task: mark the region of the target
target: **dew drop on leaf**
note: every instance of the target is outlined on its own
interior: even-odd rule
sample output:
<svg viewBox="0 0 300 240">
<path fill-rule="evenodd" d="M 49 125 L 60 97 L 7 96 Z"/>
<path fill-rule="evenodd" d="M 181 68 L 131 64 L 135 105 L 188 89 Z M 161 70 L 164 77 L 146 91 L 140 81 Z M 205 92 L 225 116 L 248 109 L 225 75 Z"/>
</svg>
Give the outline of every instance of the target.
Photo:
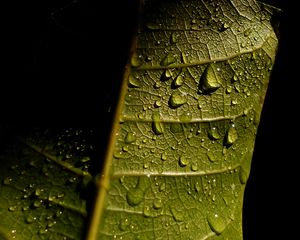
<svg viewBox="0 0 300 240">
<path fill-rule="evenodd" d="M 225 140 L 225 144 L 228 146 L 232 145 L 238 138 L 237 130 L 236 129 L 234 125 L 232 124 L 229 128 L 226 135 Z"/>
<path fill-rule="evenodd" d="M 161 156 L 161 160 L 164 161 L 166 161 L 167 160 L 167 156 L 164 152 Z"/>
<path fill-rule="evenodd" d="M 162 200 L 158 198 L 155 198 L 153 201 L 153 205 L 154 209 L 158 209 L 162 208 L 163 204 L 162 205 Z"/>
<path fill-rule="evenodd" d="M 164 130 L 163 124 L 160 121 L 160 117 L 159 113 L 155 112 L 154 114 L 153 112 L 152 118 L 153 122 L 152 123 L 152 129 L 155 134 L 159 135 L 163 134 Z"/>
<path fill-rule="evenodd" d="M 216 66 L 215 68 L 214 64 L 209 64 L 202 75 L 200 81 L 199 85 L 200 91 L 201 89 L 203 93 L 211 93 L 217 90 L 220 86 L 220 80 L 217 71 Z"/>
<path fill-rule="evenodd" d="M 181 156 L 180 158 L 179 156 L 179 164 L 182 168 L 183 167 L 187 166 L 189 162 L 187 158 L 185 156 Z"/>
<path fill-rule="evenodd" d="M 167 70 L 164 70 L 161 76 L 160 80 L 162 81 L 166 81 L 172 77 L 173 75 L 172 71 L 169 69 L 165 69 Z"/>
<path fill-rule="evenodd" d="M 179 211 L 174 208 L 172 208 L 171 211 L 173 217 L 176 222 L 182 222 L 184 220 L 184 216 L 182 211 Z"/>
<path fill-rule="evenodd" d="M 36 217 L 34 217 L 30 215 L 26 217 L 25 222 L 29 224 L 34 223 L 32 222 L 36 221 Z"/>
<path fill-rule="evenodd" d="M 245 184 L 247 181 L 249 173 L 245 168 L 246 167 L 241 166 L 239 174 L 239 179 L 241 183 L 241 184 Z"/>
<path fill-rule="evenodd" d="M 187 100 L 186 95 L 183 94 L 177 91 L 176 91 L 172 93 L 169 100 L 169 106 L 172 108 L 177 108 L 181 106 L 187 102 Z"/>
<path fill-rule="evenodd" d="M 177 38 L 176 33 L 172 32 L 174 33 L 171 33 L 170 38 L 170 42 L 171 44 L 175 44 L 177 42 Z"/>
<path fill-rule="evenodd" d="M 130 75 L 128 81 L 129 87 L 134 88 L 139 88 L 140 86 L 140 82 L 135 77 L 131 76 Z"/>
<path fill-rule="evenodd" d="M 174 54 L 170 53 L 168 54 L 161 60 L 160 65 L 163 66 L 167 66 L 171 64 L 176 62 L 176 60 L 174 56 Z"/>
<path fill-rule="evenodd" d="M 221 138 L 220 133 L 219 135 L 217 128 L 215 127 L 213 127 L 209 129 L 208 134 L 209 138 L 212 140 L 217 140 Z"/>
<path fill-rule="evenodd" d="M 136 141 L 136 137 L 134 133 L 130 132 L 128 132 L 125 137 L 125 140 L 124 140 L 126 144 L 128 144 L 132 143 Z"/>
<path fill-rule="evenodd" d="M 10 212 L 13 212 L 17 210 L 17 206 L 15 205 L 11 206 L 9 206 L 8 209 Z"/>
<path fill-rule="evenodd" d="M 211 215 L 207 217 L 207 220 L 210 227 L 212 231 L 216 233 L 218 235 L 219 235 L 225 230 L 226 226 L 226 225 L 222 217 L 221 217 L 217 214 L 213 214 L 215 215 Z"/>
<path fill-rule="evenodd" d="M 128 227 L 129 226 L 129 222 L 127 218 L 123 219 L 122 218 L 119 222 L 119 225 L 118 226 L 121 231 L 125 231 Z"/>
<path fill-rule="evenodd" d="M 215 162 L 216 160 L 215 154 L 211 151 L 208 151 L 207 154 L 208 159 L 212 162 Z"/>
<path fill-rule="evenodd" d="M 176 76 L 173 82 L 173 86 L 176 88 L 177 88 L 183 85 L 185 78 L 184 72 L 182 72 Z"/>
<path fill-rule="evenodd" d="M 146 190 L 147 190 L 149 184 L 149 180 L 145 177 L 139 177 L 138 180 L 137 186 L 134 188 L 130 190 L 129 190 L 126 196 L 127 202 L 130 206 L 136 206 L 140 204 L 144 199 L 144 195 Z"/>
</svg>

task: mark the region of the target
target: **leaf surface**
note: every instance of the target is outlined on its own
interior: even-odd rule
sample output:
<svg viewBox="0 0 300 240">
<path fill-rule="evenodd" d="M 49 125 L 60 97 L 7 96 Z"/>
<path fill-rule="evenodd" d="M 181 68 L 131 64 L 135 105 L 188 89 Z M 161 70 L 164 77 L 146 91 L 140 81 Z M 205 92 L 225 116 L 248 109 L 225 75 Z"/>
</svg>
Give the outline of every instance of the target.
<svg viewBox="0 0 300 240">
<path fill-rule="evenodd" d="M 257 128 L 264 98 L 277 47 L 277 39 L 270 23 L 272 12 L 270 8 L 260 6 L 256 1 L 170 1 L 146 1 L 142 20 L 137 36 L 137 45 L 131 59 L 129 71 L 126 72 L 111 140 L 102 177 L 99 182 L 99 190 L 94 219 L 89 236 L 92 240 L 97 234 L 99 239 L 242 239 L 242 208 L 245 185 L 248 179 Z"/>
</svg>

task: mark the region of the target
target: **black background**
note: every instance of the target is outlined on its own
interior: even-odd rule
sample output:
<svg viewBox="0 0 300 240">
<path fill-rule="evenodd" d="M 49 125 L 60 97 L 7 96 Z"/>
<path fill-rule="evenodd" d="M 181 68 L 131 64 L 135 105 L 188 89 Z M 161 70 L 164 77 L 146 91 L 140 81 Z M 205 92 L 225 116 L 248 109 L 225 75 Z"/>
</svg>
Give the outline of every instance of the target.
<svg viewBox="0 0 300 240">
<path fill-rule="evenodd" d="M 117 96 L 119 84 L 116 80 L 121 78 L 122 70 L 127 58 L 129 45 L 135 20 L 135 0 L 107 1 L 82 0 L 75 3 L 65 0 L 57 1 L 43 0 L 45 1 L 24 1 L 20 3 L 11 1 L 10 6 L 2 8 L 4 18 L 2 31 L 0 95 L 0 116 L 2 124 L 18 124 L 23 126 L 39 124 L 52 125 L 60 124 L 64 125 L 101 126 L 104 132 L 109 129 L 111 117 L 108 111 Z M 299 159 L 298 100 L 299 82 L 297 62 L 292 56 L 296 56 L 297 40 L 297 22 L 291 1 L 276 0 L 274 4 L 284 10 L 279 16 L 280 24 L 280 41 L 279 50 L 264 106 L 257 138 L 250 177 L 246 188 L 244 208 L 244 240 L 273 239 L 288 239 L 297 233 L 297 190 L 297 168 Z"/>
</svg>

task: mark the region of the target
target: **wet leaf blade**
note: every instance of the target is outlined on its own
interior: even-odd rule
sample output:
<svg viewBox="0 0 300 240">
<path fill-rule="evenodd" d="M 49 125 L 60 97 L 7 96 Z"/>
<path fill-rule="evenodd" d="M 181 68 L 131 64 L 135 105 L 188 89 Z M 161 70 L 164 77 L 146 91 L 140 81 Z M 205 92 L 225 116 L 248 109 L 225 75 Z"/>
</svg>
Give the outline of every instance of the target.
<svg viewBox="0 0 300 240">
<path fill-rule="evenodd" d="M 219 239 L 219 237 L 233 239 L 242 239 L 242 209 L 244 189 L 249 175 L 256 134 L 261 110 L 277 48 L 277 39 L 270 23 L 271 13 L 262 9 L 255 1 L 208 2 L 192 1 L 146 1 L 143 22 L 137 36 L 137 46 L 132 62 L 130 73 L 125 78 L 118 109 L 122 109 L 116 117 L 113 139 L 107 159 L 105 178 L 109 190 L 102 190 L 103 203 L 96 217 L 100 223 L 97 239 Z M 127 141 L 128 136 L 134 136 L 134 141 Z M 138 85 L 129 84 L 134 80 L 139 81 Z"/>
</svg>

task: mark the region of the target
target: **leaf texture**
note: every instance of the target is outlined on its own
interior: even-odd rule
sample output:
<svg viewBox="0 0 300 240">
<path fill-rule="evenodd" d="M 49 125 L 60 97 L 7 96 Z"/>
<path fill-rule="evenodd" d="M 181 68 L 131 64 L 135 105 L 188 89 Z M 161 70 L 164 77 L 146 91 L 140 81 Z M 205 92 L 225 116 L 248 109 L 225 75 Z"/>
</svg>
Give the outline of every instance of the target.
<svg viewBox="0 0 300 240">
<path fill-rule="evenodd" d="M 270 23 L 272 12 L 270 8 L 262 7 L 255 1 L 201 1 L 191 0 L 167 1 L 146 1 L 142 20 L 137 36 L 137 46 L 131 59 L 129 71 L 125 75 L 115 123 L 102 177 L 99 182 L 99 197 L 91 229 L 99 228 L 98 232 L 91 230 L 90 239 L 117 239 L 242 239 L 242 208 L 245 185 L 248 179 L 257 128 L 271 70 L 274 62 L 277 46 L 277 39 Z"/>
</svg>

